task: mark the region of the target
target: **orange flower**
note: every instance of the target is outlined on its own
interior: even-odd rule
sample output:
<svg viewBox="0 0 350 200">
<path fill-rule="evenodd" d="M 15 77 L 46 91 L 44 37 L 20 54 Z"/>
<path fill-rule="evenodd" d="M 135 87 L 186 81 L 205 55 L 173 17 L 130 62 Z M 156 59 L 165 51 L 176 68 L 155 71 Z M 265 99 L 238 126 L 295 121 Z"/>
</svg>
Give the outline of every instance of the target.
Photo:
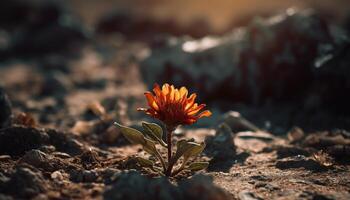
<svg viewBox="0 0 350 200">
<path fill-rule="evenodd" d="M 199 118 L 211 116 L 211 113 L 208 109 L 198 114 L 199 111 L 203 109 L 206 105 L 202 104 L 198 105 L 195 101 L 197 94 L 191 94 L 188 98 L 188 90 L 184 87 L 177 89 L 172 85 L 164 84 L 161 89 L 159 85 L 155 83 L 153 90 L 154 94 L 151 92 L 146 92 L 144 93 L 147 99 L 150 108 L 139 108 L 138 111 L 145 111 L 145 113 L 164 122 L 167 126 L 171 127 L 175 127 L 179 125 L 187 125 L 195 123 Z"/>
</svg>

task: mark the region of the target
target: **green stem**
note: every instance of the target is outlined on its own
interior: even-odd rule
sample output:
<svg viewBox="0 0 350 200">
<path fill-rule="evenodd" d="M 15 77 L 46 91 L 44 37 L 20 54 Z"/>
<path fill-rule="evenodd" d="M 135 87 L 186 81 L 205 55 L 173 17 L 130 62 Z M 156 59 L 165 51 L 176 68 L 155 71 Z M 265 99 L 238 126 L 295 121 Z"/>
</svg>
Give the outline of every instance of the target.
<svg viewBox="0 0 350 200">
<path fill-rule="evenodd" d="M 165 171 L 165 175 L 169 177 L 170 175 L 171 177 L 171 173 L 173 166 L 173 164 L 171 158 L 172 160 L 172 132 L 173 132 L 175 128 L 173 127 L 171 127 L 167 126 L 167 141 L 168 157 L 168 167 Z"/>
<path fill-rule="evenodd" d="M 166 171 L 167 170 L 164 159 L 162 157 L 158 151 L 157 150 L 155 156 L 156 154 L 156 158 L 157 156 L 160 161 L 164 171 Z"/>
<path fill-rule="evenodd" d="M 184 159 L 181 166 L 170 175 L 174 176 L 177 175 L 179 173 L 183 170 L 185 169 L 185 165 L 187 162 L 187 158 L 186 160 Z"/>
</svg>

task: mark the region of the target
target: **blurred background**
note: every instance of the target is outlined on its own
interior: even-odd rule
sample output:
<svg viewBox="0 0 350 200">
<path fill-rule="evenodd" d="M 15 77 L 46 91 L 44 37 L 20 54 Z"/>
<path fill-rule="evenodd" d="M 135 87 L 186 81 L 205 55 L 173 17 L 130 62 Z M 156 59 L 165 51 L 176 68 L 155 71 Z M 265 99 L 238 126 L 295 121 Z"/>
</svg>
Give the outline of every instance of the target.
<svg viewBox="0 0 350 200">
<path fill-rule="evenodd" d="M 9 96 L 15 110 L 28 112 L 35 116 L 41 124 L 65 129 L 72 128 L 77 120 L 89 120 L 91 116 L 86 113 L 86 108 L 92 101 L 98 101 L 110 112 L 116 112 L 119 120 L 127 123 L 144 118 L 143 113 L 137 113 L 135 108 L 146 105 L 142 93 L 153 86 L 153 82 L 161 84 L 166 82 L 180 86 L 185 85 L 192 92 L 198 92 L 199 101 L 207 103 L 215 116 L 204 121 L 197 126 L 215 126 L 225 113 L 231 110 L 239 111 L 243 116 L 257 126 L 277 134 L 282 134 L 296 125 L 308 130 L 341 129 L 349 129 L 350 125 L 350 67 L 350 1 L 346 0 L 183 0 L 172 1 L 152 0 L 67 0 L 63 1 L 43 0 L 1 0 L 0 8 L 0 84 Z"/>
</svg>

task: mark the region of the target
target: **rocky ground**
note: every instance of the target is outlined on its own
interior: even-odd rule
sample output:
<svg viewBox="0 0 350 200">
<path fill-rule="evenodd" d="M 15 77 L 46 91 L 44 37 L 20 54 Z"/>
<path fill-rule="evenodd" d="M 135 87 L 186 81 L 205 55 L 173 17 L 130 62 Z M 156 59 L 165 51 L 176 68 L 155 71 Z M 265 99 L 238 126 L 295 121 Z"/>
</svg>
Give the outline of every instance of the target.
<svg viewBox="0 0 350 200">
<path fill-rule="evenodd" d="M 187 27 L 177 26 L 175 22 L 158 22 L 123 13 L 109 13 L 98 22 L 94 31 L 88 28 L 72 14 L 56 3 L 34 3 L 39 1 L 9 1 L 0 8 L 8 17 L 0 22 L 0 199 L 209 199 L 239 199 L 243 200 L 264 199 L 350 199 L 350 138 L 349 89 L 349 42 L 346 38 L 349 31 L 349 26 L 330 23 L 317 11 L 291 9 L 268 18 L 259 18 L 249 22 L 243 27 L 201 40 L 193 39 L 215 33 L 204 25 L 200 31 L 192 29 L 195 25 Z M 146 105 L 143 94 L 154 82 L 165 82 L 187 86 L 191 92 L 198 92 L 201 101 L 208 103 L 208 108 L 213 111 L 213 116 L 189 127 L 182 127 L 177 130 L 174 139 L 193 138 L 197 141 L 205 141 L 207 145 L 199 160 L 208 161 L 210 166 L 205 170 L 197 173 L 186 171 L 168 180 L 140 167 L 135 160 L 135 156 L 147 157 L 139 145 L 130 145 L 113 125 L 114 121 L 137 128 L 143 120 L 153 120 L 135 110 Z M 18 21 L 18 15 L 25 15 Z M 191 34 L 193 38 L 183 37 Z"/>
</svg>

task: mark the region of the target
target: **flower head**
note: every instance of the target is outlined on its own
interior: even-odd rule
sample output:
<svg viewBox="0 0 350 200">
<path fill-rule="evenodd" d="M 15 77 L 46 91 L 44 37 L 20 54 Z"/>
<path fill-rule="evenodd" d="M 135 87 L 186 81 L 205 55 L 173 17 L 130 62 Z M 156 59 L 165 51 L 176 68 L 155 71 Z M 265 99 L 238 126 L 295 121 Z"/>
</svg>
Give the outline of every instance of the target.
<svg viewBox="0 0 350 200">
<path fill-rule="evenodd" d="M 195 101 L 197 95 L 194 93 L 188 97 L 188 90 L 184 87 L 179 88 L 181 89 L 176 89 L 173 85 L 165 84 L 160 88 L 159 84 L 155 84 L 153 90 L 154 94 L 151 92 L 146 92 L 144 93 L 147 100 L 150 108 L 139 108 L 138 111 L 145 111 L 145 113 L 164 122 L 168 126 L 175 127 L 179 125 L 187 125 L 195 123 L 199 118 L 206 117 L 210 117 L 211 113 L 208 109 L 199 113 L 206 105 L 202 104 L 198 105 Z"/>
</svg>

